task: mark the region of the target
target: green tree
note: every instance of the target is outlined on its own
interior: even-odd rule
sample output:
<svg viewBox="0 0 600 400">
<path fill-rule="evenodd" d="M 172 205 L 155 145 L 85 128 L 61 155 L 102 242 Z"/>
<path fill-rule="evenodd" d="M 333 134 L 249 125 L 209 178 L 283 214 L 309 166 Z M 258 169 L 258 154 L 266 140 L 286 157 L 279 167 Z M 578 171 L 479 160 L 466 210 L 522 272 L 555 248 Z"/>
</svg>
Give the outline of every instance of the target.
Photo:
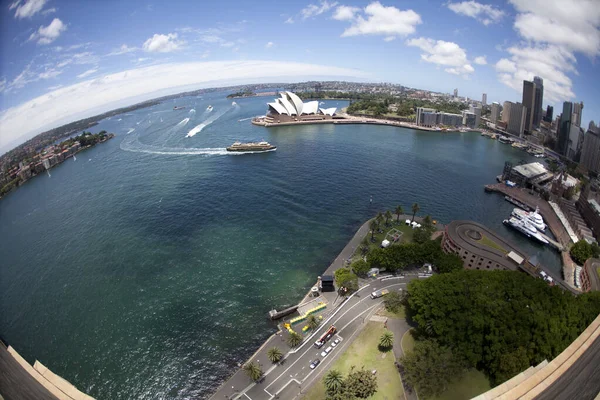
<svg viewBox="0 0 600 400">
<path fill-rule="evenodd" d="M 290 333 L 287 340 L 288 345 L 293 348 L 296 347 L 302 343 L 303 339 L 301 335 L 296 332 L 290 332 Z"/>
<path fill-rule="evenodd" d="M 420 208 L 417 202 L 412 205 L 412 210 L 413 214 L 411 222 L 414 221 L 415 216 L 416 214 L 420 209 Z"/>
<path fill-rule="evenodd" d="M 415 228 L 413 231 L 413 241 L 420 244 L 424 243 L 430 240 L 431 236 L 431 232 L 429 230 L 422 226 L 422 227 Z"/>
<path fill-rule="evenodd" d="M 349 294 L 357 290 L 358 290 L 358 278 L 356 274 L 355 274 L 348 268 L 343 267 L 338 269 L 334 273 L 335 281 L 339 289 L 340 288 L 346 288 L 347 290 L 346 294 Z"/>
<path fill-rule="evenodd" d="M 267 355 L 269 359 L 272 363 L 276 363 L 280 361 L 282 359 L 283 355 L 282 351 L 277 347 L 273 347 L 268 350 Z"/>
<path fill-rule="evenodd" d="M 577 264 L 583 265 L 587 259 L 598 256 L 594 251 L 594 247 L 584 240 L 580 240 L 570 248 L 570 255 Z"/>
<path fill-rule="evenodd" d="M 366 236 L 361 242 L 360 247 L 361 253 L 363 256 L 367 254 L 369 250 L 370 246 L 369 240 Z"/>
<path fill-rule="evenodd" d="M 464 373 L 466 364 L 460 357 L 456 357 L 448 347 L 440 346 L 438 342 L 434 340 L 426 340 L 422 341 L 417 341 L 413 351 L 409 352 L 398 360 L 403 367 L 405 380 L 414 388 L 416 388 L 420 397 L 427 398 L 437 396 L 446 390 L 448 384 L 461 378 Z"/>
<path fill-rule="evenodd" d="M 401 205 L 398 205 L 395 209 L 395 213 L 397 216 L 397 223 L 401 222 L 399 221 L 400 215 L 402 215 L 404 211 Z"/>
<path fill-rule="evenodd" d="M 382 213 L 380 212 L 378 212 L 376 217 L 375 220 L 376 220 L 378 229 L 379 229 L 384 220 L 384 217 Z"/>
<path fill-rule="evenodd" d="M 344 381 L 344 386 L 346 391 L 349 395 L 359 399 L 365 399 L 374 395 L 377 391 L 377 377 L 363 367 L 359 370 L 355 370 L 353 365 L 348 375 Z"/>
<path fill-rule="evenodd" d="M 261 366 L 256 362 L 251 362 L 244 365 L 243 368 L 244 371 L 250 379 L 256 382 L 257 381 L 262 377 L 263 373 Z"/>
<path fill-rule="evenodd" d="M 359 259 L 351 264 L 351 268 L 354 273 L 358 276 L 362 276 L 362 277 L 366 276 L 370 268 L 369 264 L 365 261 L 363 259 Z"/>
<path fill-rule="evenodd" d="M 315 315 L 311 314 L 306 318 L 307 325 L 310 329 L 314 331 L 319 325 L 320 323 L 318 319 Z"/>
<path fill-rule="evenodd" d="M 461 270 L 465 267 L 464 266 L 462 258 L 456 254 L 441 254 L 436 260 L 434 266 L 439 273 L 448 273 Z"/>
<path fill-rule="evenodd" d="M 374 236 L 375 233 L 378 227 L 377 221 L 374 219 L 369 223 L 369 227 L 371 231 L 371 241 L 373 242 L 375 241 Z"/>
<path fill-rule="evenodd" d="M 344 382 L 343 377 L 340 371 L 333 369 L 331 369 L 325 376 L 323 380 L 326 390 L 327 394 L 330 395 L 341 392 L 343 390 Z"/>
<path fill-rule="evenodd" d="M 384 303 L 386 310 L 393 313 L 397 313 L 401 310 L 403 306 L 404 296 L 398 291 L 392 291 L 384 296 Z"/>
<path fill-rule="evenodd" d="M 388 226 L 389 226 L 389 223 L 392 218 L 393 217 L 391 212 L 388 209 L 385 213 L 385 225 Z"/>
<path fill-rule="evenodd" d="M 393 333 L 389 331 L 385 331 L 380 338 L 379 343 L 379 348 L 382 349 L 389 350 L 393 347 L 394 337 Z"/>
</svg>

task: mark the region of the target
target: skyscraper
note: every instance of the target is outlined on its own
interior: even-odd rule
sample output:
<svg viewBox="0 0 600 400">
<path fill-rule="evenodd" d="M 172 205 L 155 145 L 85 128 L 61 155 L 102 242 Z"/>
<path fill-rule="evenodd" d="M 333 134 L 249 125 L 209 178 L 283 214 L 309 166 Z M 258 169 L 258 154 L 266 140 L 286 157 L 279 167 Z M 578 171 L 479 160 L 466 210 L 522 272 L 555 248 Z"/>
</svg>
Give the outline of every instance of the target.
<svg viewBox="0 0 600 400">
<path fill-rule="evenodd" d="M 536 106 L 535 101 L 535 89 L 536 85 L 532 81 L 528 81 L 524 80 L 523 85 L 522 103 L 526 108 L 525 132 L 532 132 L 533 124 L 533 118 L 534 110 Z"/>
<path fill-rule="evenodd" d="M 507 124 L 507 132 L 521 136 L 523 135 L 525 124 L 526 116 L 527 112 L 525 107 L 520 103 L 515 103 L 508 101 L 504 102 L 502 117 L 502 121 Z"/>
<path fill-rule="evenodd" d="M 584 142 L 582 148 L 581 159 L 581 163 L 588 171 L 592 171 L 596 173 L 600 173 L 600 129 L 598 129 L 592 121 L 584 137 Z"/>
<path fill-rule="evenodd" d="M 457 98 L 458 96 L 458 90 L 456 87 L 453 92 L 454 96 L 454 98 Z"/>
<path fill-rule="evenodd" d="M 544 118 L 544 120 L 551 123 L 553 119 L 553 106 L 548 105 L 547 107 L 546 114 Z"/>
<path fill-rule="evenodd" d="M 583 102 L 579 103 L 574 103 L 573 105 L 572 114 L 573 112 L 572 119 L 572 123 L 576 125 L 577 126 L 581 126 L 581 122 L 583 107 Z"/>
<path fill-rule="evenodd" d="M 482 104 L 483 106 L 487 105 L 487 94 L 485 93 L 483 93 L 482 98 Z"/>
<path fill-rule="evenodd" d="M 535 76 L 533 81 L 535 85 L 535 106 L 533 116 L 533 126 L 537 128 L 540 124 L 542 118 L 543 96 L 543 80 L 540 76 Z"/>
<path fill-rule="evenodd" d="M 496 123 L 497 122 L 500 116 L 500 104 L 496 102 L 493 102 L 491 105 L 491 119 L 492 123 Z"/>
<path fill-rule="evenodd" d="M 572 116 L 573 104 L 570 102 L 563 102 L 563 110 L 558 126 L 557 133 L 558 139 L 556 151 L 562 155 L 567 156 L 567 154 L 569 143 L 570 128 Z"/>
</svg>

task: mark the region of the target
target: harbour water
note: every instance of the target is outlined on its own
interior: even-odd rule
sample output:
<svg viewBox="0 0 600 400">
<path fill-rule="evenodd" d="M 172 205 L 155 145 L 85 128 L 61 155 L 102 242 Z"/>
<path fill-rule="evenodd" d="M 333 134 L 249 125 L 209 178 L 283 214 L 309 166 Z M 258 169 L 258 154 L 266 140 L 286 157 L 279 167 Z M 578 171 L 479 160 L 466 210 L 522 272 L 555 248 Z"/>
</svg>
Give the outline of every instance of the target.
<svg viewBox="0 0 600 400">
<path fill-rule="evenodd" d="M 472 133 L 419 132 L 404 128 L 362 125 L 322 125 L 264 128 L 251 125 L 248 117 L 264 114 L 266 98 L 225 99 L 226 92 L 183 98 L 102 121 L 93 131 L 108 130 L 118 137 L 78 154 L 77 160 L 66 162 L 53 169 L 51 176 L 40 175 L 0 201 L 0 336 L 30 361 L 37 359 L 82 390 L 99 399 L 203 398 L 207 396 L 275 330 L 266 316 L 268 310 L 296 303 L 367 218 L 400 204 L 408 213 L 412 203 L 419 203 L 422 215 L 429 214 L 443 223 L 456 219 L 471 219 L 486 225 L 555 271 L 560 271 L 559 254 L 501 225 L 514 206 L 498 195 L 484 193 L 483 186 L 494 181 L 506 161 L 537 160 L 525 152 Z M 264 139 L 277 146 L 277 152 L 235 155 L 224 150 L 235 141 L 258 141 Z M 324 107 L 343 107 L 346 102 L 326 101 Z"/>
</svg>

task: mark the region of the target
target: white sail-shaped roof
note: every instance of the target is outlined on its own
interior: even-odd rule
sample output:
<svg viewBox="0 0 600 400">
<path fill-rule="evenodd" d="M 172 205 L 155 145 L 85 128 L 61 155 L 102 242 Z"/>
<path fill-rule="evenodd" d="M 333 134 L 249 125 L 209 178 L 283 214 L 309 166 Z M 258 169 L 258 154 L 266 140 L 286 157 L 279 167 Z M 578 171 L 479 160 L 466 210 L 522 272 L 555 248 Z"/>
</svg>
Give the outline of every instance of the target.
<svg viewBox="0 0 600 400">
<path fill-rule="evenodd" d="M 303 109 L 302 114 L 316 114 L 318 110 L 318 101 L 311 101 L 303 104 Z"/>
<path fill-rule="evenodd" d="M 328 109 L 321 108 L 319 109 L 322 114 L 327 115 L 333 116 L 337 108 L 335 107 L 331 108 L 326 108 Z"/>
<path fill-rule="evenodd" d="M 297 113 L 297 115 L 300 115 L 304 113 L 304 112 L 303 108 L 304 104 L 300 98 L 295 94 L 291 92 L 287 91 L 286 94 L 289 99 L 294 105 L 296 109 Z"/>
<path fill-rule="evenodd" d="M 278 113 L 280 114 L 289 115 L 285 107 L 279 103 L 278 102 L 274 102 L 272 103 L 267 103 L 268 105 Z"/>
<path fill-rule="evenodd" d="M 278 101 L 285 107 L 288 112 L 289 115 L 296 115 L 298 114 L 294 105 L 283 95 L 279 98 L 276 100 Z"/>
</svg>

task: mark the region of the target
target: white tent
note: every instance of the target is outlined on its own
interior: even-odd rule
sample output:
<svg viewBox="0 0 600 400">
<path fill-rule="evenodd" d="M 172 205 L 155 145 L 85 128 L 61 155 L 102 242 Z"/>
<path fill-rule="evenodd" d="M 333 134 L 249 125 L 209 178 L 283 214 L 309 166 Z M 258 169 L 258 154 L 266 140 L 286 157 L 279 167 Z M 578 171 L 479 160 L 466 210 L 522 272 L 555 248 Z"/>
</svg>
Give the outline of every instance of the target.
<svg viewBox="0 0 600 400">
<path fill-rule="evenodd" d="M 405 221 L 406 225 L 410 225 L 411 223 L 410 219 L 408 219 Z"/>
<path fill-rule="evenodd" d="M 390 244 L 390 241 L 386 240 L 383 240 L 381 244 L 382 249 L 383 248 L 387 248 Z"/>
</svg>

